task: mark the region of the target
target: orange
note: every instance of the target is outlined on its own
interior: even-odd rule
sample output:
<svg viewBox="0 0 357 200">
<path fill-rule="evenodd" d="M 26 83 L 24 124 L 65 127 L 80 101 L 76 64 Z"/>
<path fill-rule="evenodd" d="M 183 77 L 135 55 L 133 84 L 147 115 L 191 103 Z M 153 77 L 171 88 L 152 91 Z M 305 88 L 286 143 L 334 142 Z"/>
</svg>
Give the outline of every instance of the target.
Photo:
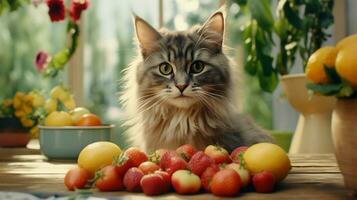
<svg viewBox="0 0 357 200">
<path fill-rule="evenodd" d="M 351 35 L 343 39 L 337 43 L 336 47 L 339 51 L 340 50 L 348 46 L 352 45 L 357 44 L 357 34 L 353 34 L 355 35 Z"/>
<path fill-rule="evenodd" d="M 343 47 L 339 52 L 336 59 L 336 70 L 339 75 L 350 84 L 353 88 L 357 89 L 357 53 L 356 55 L 357 49 L 357 43 L 353 44 L 350 44 Z"/>
<path fill-rule="evenodd" d="M 332 47 L 322 47 L 313 53 L 310 57 L 307 64 L 306 70 L 305 72 L 308 79 L 312 82 L 318 84 L 328 83 L 329 81 L 324 69 L 324 66 L 332 68 L 335 66 L 335 62 L 338 51 L 336 48 Z"/>
</svg>

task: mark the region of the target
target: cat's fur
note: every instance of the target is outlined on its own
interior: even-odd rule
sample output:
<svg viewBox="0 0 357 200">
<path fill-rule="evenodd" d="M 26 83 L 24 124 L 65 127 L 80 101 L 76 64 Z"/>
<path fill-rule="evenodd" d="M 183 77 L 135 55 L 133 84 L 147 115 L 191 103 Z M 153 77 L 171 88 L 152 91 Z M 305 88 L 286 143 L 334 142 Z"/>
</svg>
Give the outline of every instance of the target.
<svg viewBox="0 0 357 200">
<path fill-rule="evenodd" d="M 236 88 L 233 78 L 232 65 L 223 50 L 224 20 L 224 12 L 218 11 L 208 19 L 204 25 L 193 27 L 187 31 L 175 32 L 164 30 L 157 31 L 141 18 L 135 16 L 135 27 L 140 53 L 136 60 L 125 70 L 125 89 L 121 97 L 127 116 L 126 126 L 130 126 L 127 131 L 133 145 L 139 146 L 149 151 L 160 148 L 174 149 L 183 144 L 190 144 L 201 150 L 209 144 L 218 144 L 230 150 L 241 145 L 250 145 L 258 142 L 271 141 L 271 138 L 248 119 L 238 114 L 232 102 Z M 198 60 L 203 61 L 199 64 L 205 63 L 203 71 L 197 74 L 191 73 L 193 62 Z M 173 72 L 169 75 L 163 75 L 159 70 L 160 63 L 169 63 Z"/>
</svg>

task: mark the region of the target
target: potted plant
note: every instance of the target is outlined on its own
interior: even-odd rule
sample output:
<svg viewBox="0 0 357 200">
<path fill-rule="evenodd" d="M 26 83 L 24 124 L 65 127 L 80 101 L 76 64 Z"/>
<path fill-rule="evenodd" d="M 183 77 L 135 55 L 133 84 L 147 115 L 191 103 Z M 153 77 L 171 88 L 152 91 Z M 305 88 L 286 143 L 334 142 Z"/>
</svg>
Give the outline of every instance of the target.
<svg viewBox="0 0 357 200">
<path fill-rule="evenodd" d="M 333 0 L 318 0 L 314 1 L 302 0 L 278 0 L 273 3 L 277 3 L 276 12 L 276 17 L 273 16 L 271 8 L 271 1 L 267 0 L 235 0 L 244 16 L 248 18 L 247 22 L 242 28 L 242 32 L 246 54 L 245 59 L 245 69 L 249 74 L 258 78 L 262 89 L 268 92 L 273 92 L 276 88 L 279 82 L 279 75 L 286 97 L 294 108 L 301 113 L 299 120 L 290 149 L 290 153 L 315 152 L 332 152 L 333 148 L 330 133 L 330 125 L 331 115 L 335 100 L 333 97 L 327 97 L 316 95 L 311 95 L 306 88 L 306 78 L 304 74 L 299 74 L 289 75 L 292 68 L 298 61 L 302 62 L 301 71 L 304 71 L 310 55 L 316 50 L 321 47 L 322 43 L 330 36 L 327 32 L 328 28 L 333 24 L 333 17 L 332 12 L 333 4 Z M 317 137 L 319 142 L 315 144 Z"/>
<path fill-rule="evenodd" d="M 356 124 L 357 120 L 357 59 L 356 55 L 357 47 L 357 35 L 353 35 L 344 39 L 337 44 L 336 47 L 326 47 L 321 49 L 325 49 L 329 48 L 333 56 L 329 58 L 326 57 L 322 59 L 321 64 L 317 65 L 308 65 L 309 69 L 305 70 L 309 81 L 307 87 L 314 92 L 327 96 L 333 96 L 337 97 L 337 102 L 332 115 L 332 133 L 336 158 L 340 169 L 344 177 L 346 187 L 357 191 L 357 174 L 356 170 L 357 158 L 355 152 L 357 152 L 357 128 Z M 329 61 L 332 65 L 326 65 Z M 317 53 L 316 51 L 313 55 Z"/>
<path fill-rule="evenodd" d="M 7 99 L 2 101 L 0 105 L 0 147 L 25 147 L 29 141 L 31 137 L 36 137 L 38 133 L 37 125 L 39 121 L 39 113 L 38 108 L 44 105 L 44 97 L 40 93 L 32 91 L 26 94 L 21 92 L 16 93 L 13 99 Z"/>
</svg>

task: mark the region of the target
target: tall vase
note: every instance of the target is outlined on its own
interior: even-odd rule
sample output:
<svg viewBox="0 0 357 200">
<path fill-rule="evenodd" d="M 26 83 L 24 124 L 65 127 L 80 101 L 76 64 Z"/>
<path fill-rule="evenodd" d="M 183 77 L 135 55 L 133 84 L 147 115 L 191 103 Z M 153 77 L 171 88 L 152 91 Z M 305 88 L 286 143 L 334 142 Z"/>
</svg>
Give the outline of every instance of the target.
<svg viewBox="0 0 357 200">
<path fill-rule="evenodd" d="M 346 187 L 357 191 L 357 133 L 357 99 L 339 99 L 334 110 L 332 120 L 332 126 L 333 140 L 335 148 L 335 153 L 338 164 L 341 171 L 344 177 Z"/>
<path fill-rule="evenodd" d="M 305 74 L 296 74 L 294 75 L 286 75 L 281 78 L 281 82 L 287 98 L 289 102 L 295 110 L 299 112 L 300 114 L 295 132 L 290 147 L 289 153 L 333 153 L 334 151 L 331 133 L 331 122 L 332 112 L 336 101 L 336 97 L 328 97 L 309 93 L 306 87 L 307 81 Z"/>
</svg>

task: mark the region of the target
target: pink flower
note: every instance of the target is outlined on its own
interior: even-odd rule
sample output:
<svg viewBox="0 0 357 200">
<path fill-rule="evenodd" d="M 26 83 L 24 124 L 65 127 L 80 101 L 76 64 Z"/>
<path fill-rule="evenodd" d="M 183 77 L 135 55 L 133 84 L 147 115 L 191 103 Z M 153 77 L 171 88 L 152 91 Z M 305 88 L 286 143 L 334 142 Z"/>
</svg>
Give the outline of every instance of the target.
<svg viewBox="0 0 357 200">
<path fill-rule="evenodd" d="M 38 71 L 41 72 L 43 71 L 47 63 L 48 55 L 46 52 L 42 51 L 41 51 L 37 53 L 35 60 L 35 64 Z"/>
<path fill-rule="evenodd" d="M 89 1 L 87 0 L 72 0 L 70 5 L 69 12 L 71 19 L 75 22 L 79 20 L 81 15 L 82 11 L 87 9 L 89 5 Z"/>
<path fill-rule="evenodd" d="M 63 0 L 46 0 L 46 3 L 49 8 L 49 9 L 48 13 L 52 22 L 61 21 L 65 19 L 65 6 Z"/>
</svg>

